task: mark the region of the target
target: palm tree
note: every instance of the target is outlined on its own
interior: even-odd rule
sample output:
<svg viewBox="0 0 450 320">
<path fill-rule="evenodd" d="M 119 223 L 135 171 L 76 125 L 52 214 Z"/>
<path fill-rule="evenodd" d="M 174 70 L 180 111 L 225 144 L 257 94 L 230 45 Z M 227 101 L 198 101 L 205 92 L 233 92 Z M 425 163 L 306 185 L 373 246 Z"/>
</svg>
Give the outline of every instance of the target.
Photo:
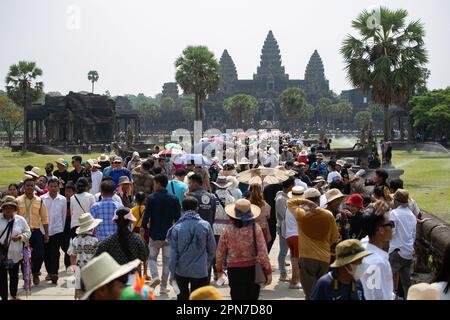
<svg viewBox="0 0 450 320">
<path fill-rule="evenodd" d="M 321 121 L 322 133 L 326 127 L 328 123 L 329 119 L 331 119 L 333 110 L 332 106 L 332 102 L 331 99 L 325 97 L 321 97 L 316 104 L 316 112 L 320 117 Z"/>
<path fill-rule="evenodd" d="M 388 113 L 388 109 L 391 104 L 405 105 L 423 77 L 424 67 L 428 60 L 423 38 L 425 33 L 423 24 L 419 20 L 408 23 L 405 21 L 408 15 L 407 11 L 402 9 L 396 10 L 380 7 L 379 11 L 371 12 L 364 9 L 352 23 L 352 27 L 360 33 L 358 38 L 350 35 L 344 40 L 340 51 L 343 56 L 348 78 L 352 85 L 367 93 L 371 89 L 373 102 L 383 105 L 384 112 L 384 139 L 388 140 L 390 135 Z M 375 19 L 376 25 L 370 23 L 377 15 L 380 19 Z"/>
<path fill-rule="evenodd" d="M 5 80 L 6 84 L 7 94 L 15 103 L 23 108 L 24 126 L 24 130 L 22 151 L 25 153 L 27 150 L 28 125 L 27 120 L 27 111 L 32 102 L 38 99 L 43 92 L 43 81 L 38 81 L 38 77 L 41 77 L 43 73 L 41 69 L 37 67 L 35 62 L 25 61 L 19 61 L 18 64 L 11 65 Z"/>
<path fill-rule="evenodd" d="M 342 99 L 338 102 L 337 107 L 338 105 L 337 109 L 339 116 L 339 117 L 342 121 L 342 126 L 341 131 L 343 131 L 345 126 L 345 121 L 352 118 L 353 113 L 353 106 L 351 102 L 346 99 Z"/>
<path fill-rule="evenodd" d="M 189 46 L 183 50 L 182 55 L 175 61 L 176 73 L 176 80 L 185 93 L 183 94 L 194 94 L 195 100 L 195 120 L 203 120 L 203 112 L 201 103 L 209 96 L 217 92 L 219 86 L 220 76 L 220 66 L 213 53 L 209 51 L 206 46 Z"/>
<path fill-rule="evenodd" d="M 255 97 L 250 95 L 242 94 L 238 94 L 228 98 L 224 102 L 224 109 L 230 117 L 230 118 L 238 123 L 238 126 L 242 125 L 242 121 L 248 121 L 253 118 L 256 113 L 258 109 L 258 103 Z"/>
<path fill-rule="evenodd" d="M 293 122 L 296 120 L 298 120 L 305 109 L 307 104 L 306 96 L 305 92 L 301 89 L 293 87 L 285 89 L 279 96 L 279 100 L 281 107 L 281 109 L 285 116 L 289 119 L 288 122 Z"/>
<path fill-rule="evenodd" d="M 88 80 L 91 81 L 92 85 L 92 93 L 94 93 L 94 83 L 98 81 L 99 77 L 98 72 L 94 70 L 92 70 L 88 72 Z"/>
</svg>

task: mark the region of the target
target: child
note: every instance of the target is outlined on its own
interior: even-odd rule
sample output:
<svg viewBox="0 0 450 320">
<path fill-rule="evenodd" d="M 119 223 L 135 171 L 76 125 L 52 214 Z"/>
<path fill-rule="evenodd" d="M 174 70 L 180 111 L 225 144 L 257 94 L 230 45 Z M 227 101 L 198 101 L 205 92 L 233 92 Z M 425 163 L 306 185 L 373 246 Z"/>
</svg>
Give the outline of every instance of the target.
<svg viewBox="0 0 450 320">
<path fill-rule="evenodd" d="M 76 279 L 75 282 L 75 299 L 78 300 L 82 297 L 83 293 L 81 287 L 79 270 L 89 262 L 94 256 L 96 252 L 99 241 L 93 233 L 94 229 L 102 222 L 102 219 L 94 219 L 90 213 L 84 213 L 79 218 L 80 226 L 76 230 L 77 235 L 72 241 L 68 251 L 71 261 L 71 267 L 75 274 Z"/>
<path fill-rule="evenodd" d="M 131 210 L 131 211 L 133 215 L 136 219 L 136 221 L 133 225 L 133 232 L 138 233 L 139 235 L 140 232 L 141 224 L 144 216 L 146 196 L 145 196 L 144 192 L 138 192 L 135 196 L 135 200 L 136 206 L 134 206 Z M 143 264 L 143 273 L 144 277 L 146 280 L 150 280 L 150 278 L 147 274 L 147 262 L 146 260 Z M 148 246 L 149 240 L 148 230 L 144 236 L 144 240 Z"/>
</svg>

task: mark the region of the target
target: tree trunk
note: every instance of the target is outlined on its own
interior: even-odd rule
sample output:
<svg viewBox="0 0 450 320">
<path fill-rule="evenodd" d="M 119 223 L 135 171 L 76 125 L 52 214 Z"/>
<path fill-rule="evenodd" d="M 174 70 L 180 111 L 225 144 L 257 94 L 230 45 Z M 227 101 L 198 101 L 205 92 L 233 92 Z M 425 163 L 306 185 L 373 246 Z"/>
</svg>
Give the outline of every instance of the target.
<svg viewBox="0 0 450 320">
<path fill-rule="evenodd" d="M 92 81 L 92 93 L 94 93 L 94 81 Z"/>
<path fill-rule="evenodd" d="M 383 106 L 384 110 L 384 140 L 387 141 L 389 140 L 390 134 L 389 117 L 388 112 L 389 114 L 389 106 L 390 105 L 386 104 Z"/>
<path fill-rule="evenodd" d="M 8 146 L 11 147 L 12 145 L 12 138 L 13 134 L 9 132 L 8 133 Z"/>
</svg>

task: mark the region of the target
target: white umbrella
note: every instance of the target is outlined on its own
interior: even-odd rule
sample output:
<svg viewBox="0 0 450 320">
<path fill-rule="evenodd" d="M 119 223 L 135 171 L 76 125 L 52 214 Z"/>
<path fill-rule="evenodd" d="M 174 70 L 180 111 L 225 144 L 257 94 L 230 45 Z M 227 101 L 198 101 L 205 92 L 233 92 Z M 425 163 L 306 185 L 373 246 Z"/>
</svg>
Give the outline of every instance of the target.
<svg viewBox="0 0 450 320">
<path fill-rule="evenodd" d="M 201 154 L 184 154 L 175 159 L 174 163 L 177 164 L 191 164 L 193 161 L 195 165 L 199 165 L 206 166 L 211 164 L 212 163 L 210 159 L 209 159 L 205 156 Z"/>
</svg>

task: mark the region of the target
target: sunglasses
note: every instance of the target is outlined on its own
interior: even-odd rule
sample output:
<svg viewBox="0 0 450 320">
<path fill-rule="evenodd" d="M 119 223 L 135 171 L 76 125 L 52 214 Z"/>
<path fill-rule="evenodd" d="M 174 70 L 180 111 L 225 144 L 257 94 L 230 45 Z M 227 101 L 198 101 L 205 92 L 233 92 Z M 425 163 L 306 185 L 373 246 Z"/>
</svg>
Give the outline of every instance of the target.
<svg viewBox="0 0 450 320">
<path fill-rule="evenodd" d="M 388 226 L 392 228 L 395 228 L 395 222 L 393 221 L 388 222 L 390 223 L 384 224 L 383 223 L 382 227 L 387 227 Z"/>
</svg>

